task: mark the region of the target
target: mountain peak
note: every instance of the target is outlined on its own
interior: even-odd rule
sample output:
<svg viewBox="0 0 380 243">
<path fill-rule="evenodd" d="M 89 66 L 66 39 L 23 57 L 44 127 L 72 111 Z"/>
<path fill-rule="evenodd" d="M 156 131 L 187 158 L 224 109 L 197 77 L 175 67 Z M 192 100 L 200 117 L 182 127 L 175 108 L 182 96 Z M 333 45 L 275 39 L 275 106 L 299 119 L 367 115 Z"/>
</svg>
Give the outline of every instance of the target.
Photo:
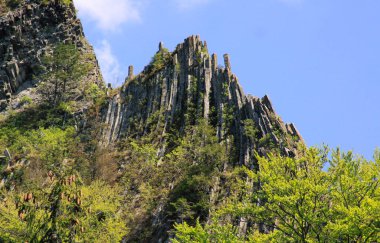
<svg viewBox="0 0 380 243">
<path fill-rule="evenodd" d="M 304 142 L 293 124 L 285 124 L 276 113 L 268 96 L 261 98 L 245 95 L 232 68 L 230 57 L 227 53 L 222 56 L 224 66 L 218 65 L 218 56 L 208 52 L 208 44 L 197 35 L 189 36 L 171 52 L 160 42 L 151 62 L 141 72 L 135 75 L 133 66 L 129 66 L 128 74 L 122 87 L 105 89 L 96 59 L 91 46 L 85 40 L 81 24 L 76 17 L 73 5 L 61 4 L 61 1 L 50 1 L 46 4 L 33 2 L 6 15 L 0 22 L 0 109 L 5 113 L 13 109 L 19 109 L 15 116 L 9 115 L 0 125 L 0 143 L 12 149 L 4 156 L 9 165 L 3 174 L 2 184 L 23 183 L 23 179 L 15 179 L 13 175 L 25 175 L 19 171 L 30 170 L 34 181 L 41 181 L 39 191 L 47 185 L 41 175 L 47 175 L 50 182 L 64 183 L 66 189 L 76 180 L 72 170 L 78 168 L 87 181 L 104 178 L 123 187 L 123 206 L 126 211 L 129 233 L 122 227 L 118 229 L 126 241 L 160 242 L 167 240 L 177 217 L 173 205 L 184 202 L 188 205 L 204 205 L 194 211 L 195 216 L 206 222 L 209 213 L 222 201 L 217 198 L 227 194 L 221 192 L 226 175 L 238 167 L 247 168 L 256 173 L 259 169 L 257 154 L 263 156 L 274 153 L 291 157 L 298 156 L 297 143 Z M 61 46 L 71 46 L 76 54 L 68 54 L 79 62 L 70 66 L 78 67 L 77 63 L 91 64 L 89 69 L 82 67 L 83 75 L 77 79 L 70 77 L 65 80 L 56 77 L 63 73 L 69 73 L 67 66 L 51 64 L 45 65 L 59 68 L 45 68 L 44 72 L 51 75 L 46 79 L 38 80 L 38 67 L 44 66 L 43 57 L 56 55 Z M 80 88 L 79 95 L 74 95 L 51 104 L 49 99 L 41 100 L 41 104 L 35 103 L 39 99 L 33 90 L 48 82 L 51 88 L 45 90 L 54 95 L 70 93 L 65 86 L 70 78 L 72 90 Z M 72 190 L 68 195 L 56 194 L 52 193 L 59 203 L 64 198 L 76 205 L 71 216 L 76 216 L 81 203 L 82 192 L 75 193 L 75 201 L 71 200 Z M 63 173 L 66 166 L 71 167 L 67 179 L 55 180 L 54 173 Z M 108 213 L 96 212 L 97 217 L 89 216 L 98 222 L 90 225 L 98 225 Z M 157 188 L 148 192 L 157 196 L 144 199 L 144 189 L 152 187 Z M 20 104 L 23 96 L 34 102 L 31 106 Z M 102 193 L 112 191 L 108 186 L 105 190 L 99 189 L 97 198 L 105 198 Z M 23 202 L 28 203 L 34 195 L 28 192 Z M 25 212 L 19 211 L 17 216 L 23 219 Z M 121 217 L 116 227 L 123 225 Z M 186 185 L 188 180 L 193 181 L 191 186 Z M 10 152 L 15 155 L 14 162 Z M 149 180 L 157 176 L 156 181 Z M 110 224 L 109 229 L 116 230 Z M 71 59 L 64 55 L 64 59 Z"/>
<path fill-rule="evenodd" d="M 208 53 L 206 42 L 201 40 L 199 35 L 192 35 L 179 44 L 172 53 L 160 42 L 158 51 L 140 74 L 133 76 L 133 67 L 130 67 L 128 76 L 125 83 L 118 94 L 110 100 L 108 107 L 104 113 L 105 128 L 103 132 L 103 143 L 107 146 L 123 138 L 131 136 L 140 136 L 154 131 L 163 136 L 172 130 L 185 131 L 187 126 L 197 124 L 204 118 L 215 128 L 216 136 L 221 141 L 232 135 L 236 148 L 236 161 L 247 166 L 255 166 L 254 151 L 259 151 L 261 155 L 270 152 L 268 144 L 273 143 L 282 148 L 280 153 L 293 156 L 297 153 L 295 141 L 303 141 L 293 125 L 289 126 L 283 123 L 276 113 L 268 96 L 260 99 L 245 95 L 236 75 L 232 73 L 229 54 L 223 54 L 224 67 L 218 65 L 217 55 Z M 254 138 L 247 137 L 245 120 L 251 120 L 259 130 Z M 152 119 L 158 123 L 153 127 L 149 124 Z M 265 138 L 267 143 L 259 142 Z"/>
</svg>

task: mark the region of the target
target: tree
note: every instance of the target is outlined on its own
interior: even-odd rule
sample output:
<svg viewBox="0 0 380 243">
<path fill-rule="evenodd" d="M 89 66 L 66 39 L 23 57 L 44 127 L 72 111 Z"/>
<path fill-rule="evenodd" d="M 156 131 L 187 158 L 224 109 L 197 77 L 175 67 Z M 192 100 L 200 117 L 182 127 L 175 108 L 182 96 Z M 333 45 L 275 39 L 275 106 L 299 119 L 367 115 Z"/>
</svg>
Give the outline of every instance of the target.
<svg viewBox="0 0 380 243">
<path fill-rule="evenodd" d="M 189 223 L 195 223 L 195 219 L 191 215 L 196 215 L 202 220 L 208 217 L 209 211 L 212 204 L 212 200 L 210 193 L 217 183 L 224 166 L 228 160 L 225 145 L 219 142 L 214 130 L 205 120 L 201 120 L 197 125 L 191 126 L 177 148 L 173 152 L 176 161 L 180 164 L 182 177 L 179 178 L 178 182 L 171 193 L 171 206 L 169 209 L 172 215 L 177 222 L 181 222 L 182 220 L 187 218 Z"/>
<path fill-rule="evenodd" d="M 187 243 L 192 242 L 196 243 L 203 242 L 201 243 L 212 242 L 243 242 L 244 238 L 237 235 L 236 227 L 234 227 L 230 224 L 222 225 L 216 223 L 209 225 L 203 226 L 199 223 L 198 219 L 194 227 L 190 226 L 185 222 L 182 224 L 176 224 L 175 226 L 176 234 L 176 238 L 172 241 L 175 243 Z"/>
<path fill-rule="evenodd" d="M 18 211 L 16 206 L 15 199 L 13 193 L 1 192 L 0 211 L 0 242 L 9 242 L 26 241 L 27 237 L 27 227 L 26 222 L 21 220 L 18 216 Z"/>
<path fill-rule="evenodd" d="M 241 237 L 239 241 L 260 242 L 375 242 L 380 241 L 380 161 L 379 152 L 375 153 L 374 161 L 368 161 L 360 157 L 354 157 L 351 152 L 347 153 L 340 153 L 337 149 L 328 160 L 327 150 L 320 150 L 315 148 L 305 149 L 301 158 L 291 158 L 272 155 L 265 157 L 258 157 L 259 170 L 256 174 L 246 168 L 235 168 L 229 177 L 231 194 L 217 211 L 212 214 L 212 220 L 203 226 L 199 224 L 190 227 L 186 222 L 176 225 L 177 238 L 181 243 L 183 239 L 197 239 L 201 236 L 205 238 L 201 242 L 213 242 L 213 238 L 218 237 L 210 232 L 221 235 L 221 233 L 213 231 L 215 223 L 220 226 L 228 225 L 237 218 L 243 218 L 252 223 L 247 232 L 242 232 L 231 226 L 227 231 L 237 237 Z M 253 181 L 259 187 L 253 187 L 246 181 Z M 324 169 L 327 162 L 330 166 L 328 170 Z"/>
<path fill-rule="evenodd" d="M 85 241 L 94 242 L 116 242 L 120 241 L 127 231 L 125 224 L 119 209 L 121 205 L 121 198 L 119 188 L 110 186 L 101 181 L 96 181 L 87 186 L 83 185 L 79 176 L 73 172 L 67 171 L 61 174 L 49 172 L 48 177 L 46 182 L 48 185 L 40 189 L 35 189 L 22 194 L 15 199 L 10 193 L 0 204 L 0 240 L 40 242 L 81 242 Z"/>
<path fill-rule="evenodd" d="M 130 139 L 119 144 L 122 157 L 120 162 L 121 174 L 121 180 L 125 189 L 126 197 L 126 212 L 129 216 L 128 224 L 137 229 L 136 224 L 144 226 L 144 232 L 138 231 L 138 235 L 129 235 L 127 241 L 134 237 L 142 241 L 147 240 L 154 229 L 143 224 L 147 218 L 157 217 L 157 212 L 160 212 L 160 216 L 172 224 L 165 226 L 170 230 L 175 222 L 191 221 L 192 225 L 196 220 L 195 214 L 203 220 L 207 217 L 211 204 L 211 190 L 219 177 L 219 173 L 227 159 L 225 145 L 219 143 L 214 130 L 205 120 L 199 124 L 189 127 L 184 136 L 180 137 L 167 133 L 165 138 L 171 140 L 165 145 L 166 153 L 162 155 L 162 148 L 154 133 L 139 139 Z"/>
<path fill-rule="evenodd" d="M 331 176 L 331 210 L 332 216 L 326 227 L 329 232 L 331 239 L 348 242 L 372 242 L 380 240 L 380 159 L 375 152 L 374 161 L 368 161 L 362 158 L 355 158 L 351 152 L 344 154 L 337 149 L 333 154 L 329 169 L 329 173 Z"/>
<path fill-rule="evenodd" d="M 42 65 L 44 70 L 43 74 L 39 76 L 41 83 L 39 86 L 39 92 L 42 96 L 45 102 L 55 107 L 62 102 L 67 102 L 74 99 L 78 96 L 80 83 L 81 78 L 87 73 L 89 66 L 85 64 L 81 57 L 81 53 L 74 44 L 58 44 L 53 50 L 52 55 L 45 55 L 42 61 Z"/>
<path fill-rule="evenodd" d="M 266 224 L 272 227 L 276 231 L 280 231 L 282 236 L 287 239 L 291 239 L 298 242 L 307 242 L 313 239 L 320 241 L 328 240 L 327 239 L 323 229 L 329 220 L 329 203 L 330 199 L 329 184 L 329 178 L 327 172 L 322 170 L 325 163 L 327 162 L 325 154 L 313 148 L 306 151 L 305 155 L 298 159 L 270 155 L 269 158 L 259 157 L 259 168 L 258 177 L 261 186 L 258 198 L 263 202 L 261 206 L 265 209 L 260 216 L 262 221 Z"/>
</svg>

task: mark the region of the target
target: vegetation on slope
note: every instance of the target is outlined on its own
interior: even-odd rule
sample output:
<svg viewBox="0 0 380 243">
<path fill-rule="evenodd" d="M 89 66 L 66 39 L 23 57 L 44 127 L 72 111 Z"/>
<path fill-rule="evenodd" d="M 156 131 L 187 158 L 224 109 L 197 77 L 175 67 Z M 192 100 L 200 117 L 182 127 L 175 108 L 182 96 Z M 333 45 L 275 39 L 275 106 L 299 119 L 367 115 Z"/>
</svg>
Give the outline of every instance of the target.
<svg viewBox="0 0 380 243">
<path fill-rule="evenodd" d="M 0 0 L 0 15 L 8 12 L 9 11 L 13 10 L 21 6 L 27 2 L 30 3 L 37 3 L 48 4 L 54 0 Z M 68 5 L 72 3 L 72 0 L 59 0 L 56 2 L 63 4 Z"/>
<path fill-rule="evenodd" d="M 376 152 L 373 161 L 368 161 L 362 158 L 353 156 L 351 152 L 342 154 L 339 150 L 334 151 L 330 160 L 325 150 L 311 148 L 306 150 L 301 158 L 286 158 L 271 155 L 267 158 L 259 157 L 259 163 L 260 169 L 256 174 L 244 167 L 234 169 L 230 174 L 234 179 L 233 192 L 218 209 L 212 212 L 212 220 L 204 225 L 198 222 L 192 226 L 185 222 L 176 226 L 176 242 L 377 242 L 380 238 L 380 152 Z M 248 234 L 244 234 L 231 223 L 231 219 L 238 219 L 247 222 L 255 222 L 249 227 Z M 253 181 L 258 187 L 253 187 L 246 181 Z M 328 170 L 323 169 L 328 163 Z"/>
<path fill-rule="evenodd" d="M 39 91 L 42 101 L 34 103 L 26 99 L 27 107 L 21 112 L 14 112 L 0 121 L 0 150 L 8 149 L 11 155 L 1 161 L 0 208 L 0 241 L 13 242 L 23 241 L 34 242 L 48 241 L 59 242 L 118 242 L 123 238 L 128 241 L 151 241 L 169 237 L 175 242 L 326 242 L 331 241 L 346 242 L 377 242 L 380 238 L 380 153 L 376 151 L 373 162 L 337 150 L 329 157 L 326 150 L 300 148 L 300 158 L 279 157 L 278 148 L 273 147 L 273 155 L 262 157 L 256 155 L 259 170 L 235 165 L 232 136 L 218 141 L 215 127 L 210 125 L 213 121 L 191 119 L 182 135 L 175 131 L 163 134 L 160 129 L 154 129 L 156 117 L 147 123 L 153 127 L 143 136 L 131 137 L 119 142 L 114 150 L 99 149 L 98 135 L 102 128 L 97 125 L 97 116 L 106 99 L 105 92 L 95 84 L 80 83 L 88 69 L 76 47 L 69 44 L 55 47 L 51 55 L 45 57 L 41 71 Z M 152 73 L 160 70 L 169 59 L 168 51 L 163 50 L 154 57 L 150 66 Z M 251 140 L 258 140 L 258 130 L 252 120 L 244 120 L 245 133 Z M 78 107 L 88 105 L 86 127 L 81 127 L 77 112 Z M 270 147 L 275 145 L 265 136 L 258 142 Z M 227 111 L 223 116 L 227 120 L 231 119 L 232 113 Z"/>
<path fill-rule="evenodd" d="M 104 99 L 104 92 L 94 84 L 80 84 L 80 78 L 87 71 L 86 66 L 80 64 L 79 50 L 69 44 L 56 47 L 51 57 L 44 57 L 50 62 L 44 62 L 45 69 L 38 78 L 42 79 L 43 83 L 39 88 L 39 92 L 45 94 L 40 102 L 30 103 L 22 112 L 18 111 L 12 112 L 0 122 L 0 146 L 2 150 L 9 149 L 11 156 L 2 159 L 1 163 L 0 208 L 0 241 L 27 241 L 31 242 L 52 241 L 119 241 L 127 232 L 124 221 L 123 214 L 120 210 L 122 199 L 121 189 L 117 186 L 98 180 L 95 162 L 96 142 L 92 141 L 94 131 L 96 127 L 92 127 L 91 120 L 86 131 L 80 131 L 78 117 L 73 113 L 77 111 L 77 103 L 93 105 L 89 108 L 88 115 L 95 117 Z M 72 94 L 80 94 L 81 98 L 72 103 Z M 82 85 L 86 86 L 85 91 L 81 90 Z"/>
</svg>

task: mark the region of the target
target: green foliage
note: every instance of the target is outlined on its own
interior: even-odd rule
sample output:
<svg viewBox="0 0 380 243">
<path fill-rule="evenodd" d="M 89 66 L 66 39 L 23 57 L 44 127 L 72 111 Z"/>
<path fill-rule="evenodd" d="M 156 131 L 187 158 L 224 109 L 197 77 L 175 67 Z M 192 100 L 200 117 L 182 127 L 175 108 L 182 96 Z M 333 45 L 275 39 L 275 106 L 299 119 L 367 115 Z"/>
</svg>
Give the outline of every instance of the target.
<svg viewBox="0 0 380 243">
<path fill-rule="evenodd" d="M 268 146 L 272 147 L 273 142 L 271 134 L 267 133 L 269 134 L 264 135 L 263 137 L 259 139 L 259 144 L 260 148 L 261 146 L 265 146 L 270 145 Z"/>
<path fill-rule="evenodd" d="M 204 45 L 202 45 L 201 53 L 205 54 L 203 55 L 208 55 L 208 50 L 206 46 Z"/>
<path fill-rule="evenodd" d="M 178 213 L 178 208 L 174 207 L 170 207 L 173 216 L 177 217 L 177 221 L 181 221 L 183 217 L 192 219 L 191 215 L 196 215 L 202 219 L 206 217 L 210 208 L 210 199 L 208 194 L 209 190 L 213 185 L 214 181 L 213 179 L 217 178 L 223 165 L 227 161 L 227 157 L 225 149 L 223 145 L 218 143 L 217 140 L 214 129 L 207 125 L 205 121 L 201 121 L 199 125 L 193 126 L 181 142 L 179 147 L 173 152 L 176 156 L 176 160 L 180 162 L 184 169 L 184 175 L 172 192 L 171 199 L 175 205 L 187 203 L 188 209 L 182 213 Z"/>
<path fill-rule="evenodd" d="M 13 156 L 16 163 L 13 167 L 1 171 L 2 175 L 7 177 L 6 184 L 7 188 L 14 183 L 24 185 L 28 183 L 39 184 L 43 183 L 42 176 L 46 174 L 50 167 L 58 166 L 66 159 L 74 159 L 76 168 L 84 175 L 89 176 L 90 156 L 84 152 L 84 146 L 74 127 L 75 123 L 73 117 L 68 113 L 72 106 L 62 104 L 57 107 L 38 106 L 32 105 L 28 107 L 22 112 L 15 113 L 0 122 L 0 150 L 4 151 L 7 147 Z M 26 161 L 29 165 L 28 167 L 18 166 L 18 162 Z"/>
<path fill-rule="evenodd" d="M 88 185 L 84 184 L 79 173 L 88 176 L 90 156 L 84 152 L 84 146 L 74 127 L 74 120 L 71 114 L 76 103 L 71 101 L 59 102 L 56 106 L 42 105 L 30 105 L 22 112 L 12 114 L 0 122 L 0 150 L 9 149 L 13 158 L 12 163 L 1 168 L 1 178 L 6 179 L 0 186 L 0 242 L 81 242 L 85 241 L 96 242 L 118 242 L 127 233 L 124 216 L 120 212 L 122 196 L 121 190 L 116 186 L 111 186 L 97 180 Z M 101 92 L 93 88 L 89 94 L 95 100 Z"/>
<path fill-rule="evenodd" d="M 86 97 L 90 98 L 97 107 L 100 107 L 105 104 L 106 100 L 106 94 L 104 90 L 100 88 L 97 84 L 91 83 L 85 89 L 85 93 Z"/>
<path fill-rule="evenodd" d="M 246 136 L 252 140 L 254 140 L 256 137 L 258 133 L 258 130 L 256 126 L 255 125 L 254 121 L 251 119 L 247 119 L 243 121 L 244 127 L 244 132 L 245 136 Z"/>
<path fill-rule="evenodd" d="M 235 118 L 234 114 L 234 107 L 227 103 L 225 103 L 223 109 L 222 118 L 225 124 L 226 124 L 225 127 L 226 131 L 226 135 L 230 135 L 230 129 L 233 123 Z"/>
<path fill-rule="evenodd" d="M 175 225 L 176 233 L 176 238 L 173 242 L 177 243 L 184 242 L 207 242 L 209 235 L 207 231 L 200 225 L 199 220 L 197 220 L 196 225 L 195 227 L 191 227 L 185 222 L 181 224 L 177 224 Z"/>
<path fill-rule="evenodd" d="M 46 128 L 52 126 L 64 128 L 74 124 L 72 117 L 66 117 L 65 124 L 64 123 L 64 118 L 67 110 L 61 108 L 65 108 L 66 105 L 55 107 L 50 107 L 42 105 L 38 106 L 34 105 L 31 105 L 21 112 L 12 113 L 4 119 L 0 121 L 0 130 L 16 130 L 19 132 L 25 132 L 29 130 L 36 129 L 42 127 Z M 11 131 L 6 132 L 6 131 L 2 133 L 12 134 Z"/>
<path fill-rule="evenodd" d="M 51 0 L 27 0 L 29 1 L 23 0 L 0 0 L 0 14 L 6 13 L 8 11 L 13 10 L 25 4 L 26 4 L 26 2 L 30 3 L 31 2 L 40 3 L 46 5 L 52 2 L 56 2 L 68 6 L 72 3 L 72 0 L 59 0 L 55 1 Z"/>
<path fill-rule="evenodd" d="M 115 242 L 120 241 L 123 236 L 128 232 L 124 220 L 122 213 L 119 211 L 122 204 L 121 188 L 117 187 L 116 185 L 112 187 L 104 182 L 99 181 L 95 181 L 88 186 L 84 186 L 81 188 L 83 196 L 82 202 L 85 215 L 82 219 L 84 230 L 81 234 L 80 239 L 93 242 Z"/>
<path fill-rule="evenodd" d="M 200 116 L 197 114 L 198 108 L 197 110 L 198 96 L 198 78 L 195 76 L 191 75 L 189 78 L 190 86 L 189 90 L 187 92 L 188 100 L 187 105 L 187 109 L 185 114 L 186 124 L 189 125 L 194 125 L 196 121 L 196 118 Z"/>
<path fill-rule="evenodd" d="M 77 147 L 78 141 L 74 138 L 75 131 L 73 127 L 68 127 L 64 129 L 53 127 L 48 128 L 43 128 L 21 132 L 16 129 L 9 130 L 5 129 L 0 129 L 0 147 L 3 149 L 8 148 L 15 158 L 21 158 L 29 162 L 30 166 L 26 168 L 20 167 L 13 167 L 14 174 L 7 171 L 3 171 L 2 175 L 8 177 L 8 183 L 12 184 L 16 182 L 20 183 L 24 183 L 40 184 L 44 182 L 40 176 L 50 170 L 55 170 L 61 166 L 62 161 L 74 154 L 74 151 L 78 149 Z"/>
<path fill-rule="evenodd" d="M 119 211 L 121 204 L 120 192 L 119 189 L 111 187 L 102 182 L 96 181 L 88 186 L 82 185 L 80 178 L 74 174 L 69 175 L 68 171 L 61 171 L 57 173 L 49 173 L 49 177 L 46 182 L 48 185 L 41 189 L 35 189 L 16 198 L 6 197 L 5 203 L 0 201 L 0 240 L 40 242 L 81 242 L 85 241 L 96 242 L 113 242 L 120 241 L 126 231 L 125 225 Z"/>
<path fill-rule="evenodd" d="M 171 205 L 174 209 L 175 214 L 179 216 L 178 217 L 181 223 L 182 223 L 186 220 L 193 220 L 194 218 L 194 213 L 192 210 L 192 205 L 188 202 L 186 198 L 180 197 L 182 198 L 177 199 L 175 202 L 171 203 Z"/>
<path fill-rule="evenodd" d="M 323 226 L 328 222 L 328 203 L 325 202 L 329 200 L 328 176 L 326 172 L 322 170 L 323 166 L 326 161 L 324 154 L 315 149 L 309 149 L 304 157 L 299 159 L 285 158 L 270 156 L 269 159 L 263 158 L 259 158 L 260 171 L 258 173 L 262 183 L 262 188 L 261 192 L 264 196 L 266 202 L 263 206 L 265 210 L 261 218 L 272 218 L 277 220 L 276 230 L 280 231 L 285 236 L 296 241 L 305 242 L 313 239 L 326 240 L 323 230 Z"/>
<path fill-rule="evenodd" d="M 157 124 L 159 124 L 160 119 L 163 119 L 163 114 L 162 110 L 157 110 L 156 112 L 150 115 L 146 121 L 146 126 L 149 130 L 150 131 L 154 131 L 155 127 L 157 127 Z"/>
<path fill-rule="evenodd" d="M 0 122 L 0 146 L 4 149 L 7 147 L 11 149 L 14 154 L 22 154 L 37 149 L 39 144 L 42 147 L 48 146 L 52 144 L 52 139 L 64 136 L 60 132 L 72 137 L 74 136 L 74 130 L 71 126 L 71 120 L 67 120 L 66 124 L 63 126 L 63 118 L 65 111 L 61 109 L 64 107 L 59 107 L 52 109 L 44 108 L 46 107 L 32 107 L 21 113 L 16 113 L 7 118 L 5 121 Z M 68 143 L 62 143 L 62 141 L 55 142 L 61 145 L 63 148 L 65 144 L 71 144 L 74 141 L 65 141 Z M 43 139 L 48 140 L 45 145 L 41 144 Z"/>
<path fill-rule="evenodd" d="M 333 154 L 328 173 L 331 174 L 331 208 L 333 219 L 329 221 L 326 227 L 331 233 L 331 237 L 335 239 L 341 239 L 345 241 L 368 242 L 372 242 L 380 239 L 380 184 L 379 180 L 380 174 L 380 161 L 375 152 L 375 161 L 371 162 L 361 158 L 355 158 L 351 152 L 343 154 L 337 149 Z"/>
<path fill-rule="evenodd" d="M 10 193 L 6 193 L 5 196 L 2 192 L 2 197 L 0 203 L 0 241 L 5 242 L 19 242 L 27 238 L 27 225 L 25 221 L 20 220 L 18 214 L 18 210 L 16 206 L 14 195 Z"/>
<path fill-rule="evenodd" d="M 375 154 L 375 161 L 367 161 L 359 157 L 354 157 L 351 153 L 343 154 L 338 151 L 333 153 L 329 160 L 326 151 L 312 148 L 306 150 L 301 158 L 287 158 L 271 155 L 267 158 L 258 157 L 260 169 L 256 174 L 245 168 L 236 168 L 230 175 L 226 175 L 230 184 L 228 186 L 232 192 L 220 209 L 213 213 L 213 222 L 202 227 L 198 224 L 193 228 L 184 223 L 176 225 L 179 242 L 187 240 L 195 242 L 215 242 L 208 237 L 213 231 L 215 223 L 221 226 L 228 224 L 231 218 L 242 218 L 254 223 L 246 236 L 237 241 L 262 242 L 374 242 L 380 240 L 380 185 L 379 181 L 380 169 L 380 161 Z M 239 234 L 232 228 L 226 231 L 238 238 Z M 260 225 L 273 230 L 268 233 L 263 233 Z M 327 172 L 324 168 L 327 163 L 331 164 Z M 260 181 L 260 187 L 253 186 Z"/>
<path fill-rule="evenodd" d="M 155 73 L 163 68 L 167 62 L 171 59 L 171 55 L 168 49 L 167 48 L 163 48 L 163 49 L 155 54 L 152 59 L 149 65 L 150 67 L 149 75 Z"/>
<path fill-rule="evenodd" d="M 99 88 L 99 86 L 93 83 L 91 84 L 87 87 L 86 86 L 85 95 L 94 100 L 101 98 L 103 98 L 104 94 L 104 91 Z"/>
<path fill-rule="evenodd" d="M 176 224 L 175 227 L 176 232 L 175 239 L 172 241 L 175 243 L 183 243 L 192 242 L 196 243 L 201 242 L 242 242 L 245 240 L 241 237 L 237 236 L 237 229 L 230 224 L 222 225 L 215 224 L 207 225 L 204 227 L 199 223 L 199 219 L 194 226 L 189 226 L 186 222 L 182 224 Z"/>
<path fill-rule="evenodd" d="M 202 62 L 202 52 L 201 51 L 197 51 L 196 53 L 196 57 L 195 58 L 198 65 L 200 65 Z"/>
<path fill-rule="evenodd" d="M 7 13 L 7 12 L 15 9 L 21 5 L 23 2 L 24 4 L 24 0 L 0 0 L 0 15 Z"/>
<path fill-rule="evenodd" d="M 84 63 L 80 52 L 74 44 L 60 44 L 54 47 L 52 55 L 45 55 L 42 61 L 44 72 L 37 77 L 41 80 L 38 90 L 42 97 L 45 103 L 56 107 L 62 102 L 66 102 L 74 100 L 79 96 L 80 96 L 78 87 L 80 87 L 80 81 L 88 71 L 90 67 L 88 64 Z"/>
<path fill-rule="evenodd" d="M 178 61 L 175 66 L 175 70 L 178 74 L 181 70 L 181 65 Z"/>
<path fill-rule="evenodd" d="M 2 15 L 8 11 L 6 4 L 7 3 L 3 0 L 0 0 L 0 15 Z"/>
<path fill-rule="evenodd" d="M 69 5 L 74 1 L 70 0 L 60 0 L 61 3 L 67 5 Z"/>
<path fill-rule="evenodd" d="M 222 166 L 226 161 L 226 156 L 225 147 L 217 142 L 214 129 L 203 120 L 199 125 L 189 127 L 185 135 L 181 138 L 171 138 L 171 148 L 166 148 L 167 152 L 163 156 L 159 156 L 160 147 L 155 145 L 156 137 L 145 136 L 147 137 L 137 140 L 131 140 L 125 143 L 121 144 L 120 151 L 123 151 L 123 160 L 121 163 L 124 171 L 122 178 L 123 184 L 127 191 L 126 207 L 126 213 L 129 219 L 127 224 L 133 227 L 139 219 L 140 215 L 153 216 L 156 210 L 159 205 L 164 205 L 165 217 L 169 218 L 174 222 L 180 222 L 187 221 L 195 223 L 195 216 L 205 219 L 210 208 L 210 198 L 209 191 Z M 148 236 L 153 228 L 147 228 L 144 232 Z M 135 215 L 137 209 L 141 214 Z M 140 240 L 143 240 L 140 235 Z"/>
<path fill-rule="evenodd" d="M 374 161 L 380 161 L 380 148 L 376 148 L 373 156 Z"/>
<path fill-rule="evenodd" d="M 32 98 L 31 98 L 28 96 L 24 96 L 20 99 L 20 103 L 21 107 L 23 105 L 29 104 L 32 104 L 33 101 Z"/>
<path fill-rule="evenodd" d="M 58 0 L 57 2 L 61 4 L 65 4 L 64 5 L 68 6 L 74 1 L 70 0 Z M 39 2 L 43 4 L 49 4 L 50 2 L 54 2 L 54 0 L 35 0 L 33 1 Z"/>
</svg>

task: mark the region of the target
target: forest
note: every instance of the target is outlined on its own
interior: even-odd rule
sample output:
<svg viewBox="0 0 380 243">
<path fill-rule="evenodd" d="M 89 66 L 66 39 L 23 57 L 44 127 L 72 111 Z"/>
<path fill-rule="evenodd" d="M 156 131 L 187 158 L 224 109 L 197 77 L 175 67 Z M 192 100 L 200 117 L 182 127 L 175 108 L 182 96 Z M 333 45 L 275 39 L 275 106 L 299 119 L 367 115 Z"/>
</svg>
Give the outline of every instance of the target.
<svg viewBox="0 0 380 243">
<path fill-rule="evenodd" d="M 241 91 L 235 75 L 231 73 L 228 54 L 224 56 L 225 67 L 218 66 L 215 57 L 208 54 L 207 45 L 194 36 L 190 37 L 173 52 L 163 47 L 154 55 L 149 65 L 137 76 L 130 75 L 121 87 L 113 88 L 89 78 L 98 67 L 96 59 L 85 47 L 82 35 L 78 43 L 70 39 L 47 46 L 38 58 L 38 63 L 26 70 L 32 73 L 29 78 L 37 81 L 28 92 L 7 94 L 9 106 L 0 111 L 0 177 L 0 242 L 380 242 L 380 149 L 375 150 L 371 161 L 352 152 L 324 146 L 308 148 L 293 124 L 285 124 L 275 112 L 267 95 L 262 99 L 235 95 Z M 16 0 L 0 1 L 0 14 L 16 9 L 26 2 Z M 35 1 L 27 3 L 49 5 L 50 11 L 56 3 L 64 10 L 72 1 Z M 159 104 L 164 103 L 167 90 L 178 92 L 169 98 L 178 108 L 172 110 Z M 0 96 L 7 80 L 0 75 Z M 51 33 L 53 28 L 41 21 L 44 31 Z M 116 121 L 119 117 L 123 122 L 117 131 Z M 206 80 L 210 69 L 215 79 Z M 188 86 L 176 83 L 185 79 Z M 126 107 L 137 109 L 121 112 Z M 13 47 L 7 49 L 7 55 L 12 51 Z M 15 44 L 16 51 L 22 47 Z M 8 38 L 12 43 L 16 37 Z M 6 50 L 1 44 L 0 51 Z M 173 88 L 177 84 L 179 92 Z"/>
<path fill-rule="evenodd" d="M 70 100 L 81 91 L 75 83 L 84 75 L 86 68 L 73 45 L 60 45 L 55 50 L 55 55 L 44 58 L 44 65 L 55 68 L 42 72 L 39 90 L 44 100 L 38 104 L 24 97 L 25 110 L 2 119 L 0 129 L 0 147 L 7 151 L 8 155 L 3 157 L 1 172 L 3 180 L 1 186 L 0 219 L 0 239 L 5 242 L 13 241 L 42 242 L 50 241 L 65 242 L 115 242 L 136 231 L 135 223 L 153 214 L 159 203 L 165 203 L 167 208 L 166 216 L 175 224 L 170 232 L 173 242 L 357 242 L 376 242 L 380 236 L 380 151 L 375 151 L 373 160 L 369 161 L 350 152 L 342 152 L 338 149 L 320 148 L 307 148 L 299 143 L 299 155 L 295 158 L 281 156 L 276 150 L 264 157 L 257 155 L 258 169 L 253 170 L 244 166 L 225 166 L 231 162 L 230 152 L 223 142 L 218 142 L 214 129 L 204 120 L 198 124 L 189 126 L 182 136 L 168 134 L 168 152 L 163 156 L 158 156 L 156 152 L 160 145 L 156 141 L 157 134 L 151 133 L 137 139 L 132 138 L 120 141 L 114 151 L 100 151 L 91 139 L 97 128 L 95 124 L 87 133 L 78 133 L 75 128 L 75 120 L 70 107 L 74 106 Z M 94 117 L 107 96 L 98 86 L 85 87 L 82 95 L 92 102 Z M 221 193 L 210 196 L 210 189 L 217 180 L 223 180 Z M 247 222 L 248 233 L 241 233 L 237 223 Z M 255 134 L 251 126 L 250 137 Z M 149 228 L 142 230 L 149 235 Z"/>
</svg>

